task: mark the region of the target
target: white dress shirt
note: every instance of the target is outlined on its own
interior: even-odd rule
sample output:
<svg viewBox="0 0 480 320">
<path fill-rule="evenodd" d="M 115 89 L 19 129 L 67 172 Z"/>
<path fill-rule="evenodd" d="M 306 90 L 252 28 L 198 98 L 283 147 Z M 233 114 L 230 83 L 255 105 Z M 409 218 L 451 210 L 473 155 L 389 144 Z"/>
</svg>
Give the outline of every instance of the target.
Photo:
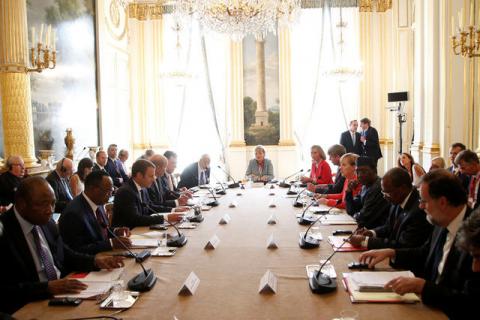
<svg viewBox="0 0 480 320">
<path fill-rule="evenodd" d="M 445 243 L 443 247 L 443 255 L 441 260 L 438 266 L 438 274 L 437 281 L 443 271 L 447 257 L 456 237 L 457 232 L 462 224 L 466 212 L 467 206 L 464 206 L 460 213 L 450 223 L 447 227 L 448 232 Z"/>
<path fill-rule="evenodd" d="M 32 234 L 32 230 L 35 226 L 23 218 L 14 207 L 14 212 L 17 219 L 20 225 L 24 235 L 33 260 L 34 262 L 39 279 L 42 282 L 48 281 L 46 273 L 40 257 Z M 42 247 L 48 255 L 48 259 L 51 259 L 53 265 L 58 279 L 60 279 L 61 273 L 55 265 L 54 260 L 52 255 L 47 241 L 45 237 L 41 228 L 37 228 L 39 236 L 41 248 Z"/>
</svg>

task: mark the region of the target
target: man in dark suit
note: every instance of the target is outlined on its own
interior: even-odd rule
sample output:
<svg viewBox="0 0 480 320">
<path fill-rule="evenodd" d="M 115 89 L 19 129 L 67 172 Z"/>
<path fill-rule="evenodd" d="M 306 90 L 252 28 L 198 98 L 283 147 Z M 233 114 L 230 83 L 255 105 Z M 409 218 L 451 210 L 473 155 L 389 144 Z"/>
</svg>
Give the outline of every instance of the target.
<svg viewBox="0 0 480 320">
<path fill-rule="evenodd" d="M 373 127 L 371 127 L 371 122 L 369 118 L 364 118 L 360 120 L 360 126 L 362 130 L 360 139 L 362 148 L 362 155 L 367 156 L 373 159 L 377 164 L 378 159 L 382 158 L 382 155 L 379 142 L 379 138 L 377 130 Z"/>
<path fill-rule="evenodd" d="M 184 170 L 181 175 L 180 180 L 178 184 L 178 188 L 187 187 L 185 188 L 189 189 L 196 186 L 209 184 L 210 180 L 210 158 L 208 154 L 204 154 L 198 162 L 193 163 L 186 168 Z"/>
<path fill-rule="evenodd" d="M 56 200 L 55 207 L 55 213 L 62 213 L 67 205 L 73 198 L 69 183 L 69 180 L 72 175 L 73 171 L 73 162 L 68 158 L 63 158 L 62 160 L 58 161 L 56 165 L 56 169 L 49 174 L 46 179 L 51 186 L 54 191 Z"/>
<path fill-rule="evenodd" d="M 470 150 L 464 150 L 459 153 L 455 159 L 455 163 L 458 167 L 461 173 L 469 177 L 468 190 L 467 188 L 468 200 L 468 204 L 470 208 L 475 209 L 480 206 L 480 162 L 478 157 L 476 153 Z"/>
<path fill-rule="evenodd" d="M 105 167 L 107 164 L 108 157 L 106 152 L 102 150 L 101 150 L 96 153 L 96 161 L 93 167 L 93 171 L 103 171 L 108 173 Z"/>
<path fill-rule="evenodd" d="M 381 181 L 377 174 L 376 164 L 373 159 L 366 157 L 360 157 L 356 160 L 357 174 L 358 180 L 353 181 L 348 185 L 345 196 L 346 207 L 347 213 L 355 218 L 359 227 L 370 229 L 383 225 L 387 217 L 387 214 L 389 207 L 387 200 L 383 196 L 381 190 Z M 362 190 L 357 196 L 353 197 L 352 189 L 353 190 L 358 187 L 359 182 L 362 186 Z"/>
<path fill-rule="evenodd" d="M 370 230 L 364 228 L 357 230 L 355 234 L 350 238 L 349 242 L 355 246 L 363 246 L 369 249 L 392 248 L 411 248 L 421 246 L 430 237 L 432 230 L 432 225 L 427 222 L 425 212 L 419 208 L 419 195 L 417 190 L 412 186 L 411 179 L 407 171 L 400 168 L 393 168 L 384 175 L 381 182 L 382 192 L 386 200 L 391 203 L 387 220 L 384 225 L 379 226 Z M 360 166 L 357 171 L 361 170 Z M 359 171 L 359 179 L 361 175 Z"/>
<path fill-rule="evenodd" d="M 306 184 L 309 191 L 321 194 L 330 194 L 341 193 L 343 189 L 345 178 L 341 173 L 338 167 L 340 166 L 340 159 L 346 152 L 345 146 L 336 144 L 332 146 L 328 149 L 328 153 L 329 159 L 333 164 L 333 165 L 337 166 L 337 170 L 335 178 L 333 184 L 321 184 L 315 185 L 311 183 Z"/>
<path fill-rule="evenodd" d="M 451 166 L 447 168 L 447 170 L 458 177 L 462 183 L 466 191 L 467 193 L 470 179 L 468 175 L 461 173 L 459 167 L 455 164 L 455 160 L 457 156 L 461 151 L 466 150 L 466 146 L 463 144 L 458 142 L 452 144 L 449 149 L 449 158 L 451 162 Z"/>
<path fill-rule="evenodd" d="M 160 208 L 151 202 L 146 189 L 150 187 L 155 180 L 155 165 L 148 160 L 140 159 L 135 162 L 132 167 L 132 177 L 118 189 L 115 195 L 113 210 L 113 216 L 112 225 L 115 227 L 127 227 L 131 229 L 140 226 L 147 226 L 157 224 L 162 224 L 164 221 L 164 215 L 158 213 Z M 175 213 L 164 214 L 170 222 L 180 221 L 184 215 Z"/>
<path fill-rule="evenodd" d="M 363 154 L 362 153 L 362 144 L 360 140 L 361 136 L 359 132 L 357 132 L 358 127 L 358 123 L 357 120 L 351 120 L 349 126 L 349 130 L 346 131 L 341 134 L 340 140 L 340 144 L 344 146 L 346 150 L 346 153 L 353 153 L 359 155 Z"/>
<path fill-rule="evenodd" d="M 168 189 L 165 179 L 162 179 L 165 175 L 168 161 L 166 157 L 159 154 L 155 154 L 149 160 L 156 166 L 155 173 L 156 178 L 151 187 L 147 189 L 150 199 L 154 204 L 171 208 L 182 206 L 186 206 L 189 198 L 186 194 L 181 194 L 177 197 L 176 193 L 169 190 Z"/>
<path fill-rule="evenodd" d="M 7 171 L 0 175 L 0 206 L 7 206 L 10 204 L 14 203 L 14 195 L 16 190 L 20 184 L 24 176 L 25 172 L 25 166 L 22 157 L 18 156 L 9 156 L 6 161 L 6 165 Z"/>
<path fill-rule="evenodd" d="M 440 169 L 428 173 L 421 179 L 420 194 L 420 208 L 426 212 L 429 221 L 435 225 L 432 235 L 426 243 L 416 248 L 386 249 L 367 251 L 361 255 L 360 261 L 372 267 L 383 260 L 389 258 L 393 267 L 412 270 L 415 274 L 415 278 L 401 277 L 392 280 L 384 286 L 399 294 L 414 293 L 421 295 L 424 304 L 446 310 L 451 307 L 444 301 L 449 301 L 453 297 L 463 292 L 467 284 L 475 284 L 470 290 L 479 291 L 479 274 L 472 271 L 472 256 L 467 252 L 456 247 L 457 233 L 462 223 L 470 214 L 471 210 L 467 205 L 467 198 L 458 179 L 446 170 Z"/>
<path fill-rule="evenodd" d="M 122 257 L 84 255 L 74 251 L 64 244 L 55 224 L 51 218 L 55 201 L 55 194 L 47 182 L 42 177 L 30 177 L 22 181 L 15 195 L 15 205 L 11 210 L 0 216 L 0 231 L 0 248 L 3 263 L 0 264 L 0 289 L 3 294 L 0 300 L 0 312 L 12 313 L 31 301 L 50 298 L 54 295 L 77 293 L 88 287 L 77 280 L 61 278 L 73 271 L 90 271 L 96 269 L 110 269 L 124 266 Z"/>
<path fill-rule="evenodd" d="M 113 231 L 117 236 L 115 239 L 107 229 L 109 225 L 104 206 L 108 201 L 112 194 L 113 186 L 112 180 L 106 172 L 100 171 L 96 171 L 89 174 L 85 180 L 85 191 L 76 197 L 68 204 L 60 218 L 59 223 L 59 230 L 65 243 L 71 248 L 81 253 L 93 254 L 114 249 L 124 249 L 124 246 L 130 247 L 131 242 L 128 237 L 130 233 L 129 228 L 117 228 Z"/>
<path fill-rule="evenodd" d="M 117 159 L 117 151 L 118 149 L 116 144 L 110 144 L 107 150 L 108 155 L 107 162 L 105 165 L 105 169 L 112 179 L 114 184 L 117 188 L 121 186 L 124 181 L 128 180 L 128 177 L 124 171 L 119 159 Z"/>
</svg>

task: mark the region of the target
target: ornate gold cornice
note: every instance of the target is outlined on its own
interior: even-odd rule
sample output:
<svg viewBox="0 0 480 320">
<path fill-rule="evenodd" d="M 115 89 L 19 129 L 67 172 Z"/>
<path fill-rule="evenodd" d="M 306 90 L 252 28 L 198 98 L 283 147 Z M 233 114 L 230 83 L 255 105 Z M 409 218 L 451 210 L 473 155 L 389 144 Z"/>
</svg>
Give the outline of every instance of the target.
<svg viewBox="0 0 480 320">
<path fill-rule="evenodd" d="M 422 149 L 423 153 L 433 154 L 437 154 L 440 153 L 440 145 L 438 144 L 432 144 L 430 145 L 424 145 Z"/>
<path fill-rule="evenodd" d="M 134 19 L 141 20 L 139 21 L 150 20 L 161 19 L 163 14 L 171 12 L 170 11 L 163 2 L 153 2 L 151 3 L 130 3 L 128 6 L 128 17 Z"/>
<path fill-rule="evenodd" d="M 278 146 L 295 146 L 295 142 L 292 140 L 281 140 L 280 142 L 279 140 Z"/>
<path fill-rule="evenodd" d="M 0 73 L 25 73 L 27 72 L 27 68 L 25 65 L 13 64 L 8 64 L 6 65 L 1 65 L 0 68 Z"/>
<path fill-rule="evenodd" d="M 359 12 L 385 12 L 390 9 L 392 8 L 392 0 L 359 0 L 358 3 L 359 8 Z"/>
<path fill-rule="evenodd" d="M 243 147 L 247 146 L 246 145 L 245 141 L 232 141 L 229 145 L 230 148 Z"/>
</svg>

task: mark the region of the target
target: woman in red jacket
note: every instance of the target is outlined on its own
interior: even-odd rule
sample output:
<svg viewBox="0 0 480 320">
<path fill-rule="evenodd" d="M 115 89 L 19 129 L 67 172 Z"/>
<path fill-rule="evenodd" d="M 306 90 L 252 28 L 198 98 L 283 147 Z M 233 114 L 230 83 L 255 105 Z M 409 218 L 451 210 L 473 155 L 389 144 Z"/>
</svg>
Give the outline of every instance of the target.
<svg viewBox="0 0 480 320">
<path fill-rule="evenodd" d="M 312 166 L 311 169 L 310 177 L 305 176 L 301 178 L 302 183 L 323 184 L 333 184 L 331 168 L 327 162 L 325 153 L 321 147 L 317 145 L 311 147 Z"/>
<path fill-rule="evenodd" d="M 341 209 L 345 209 L 345 197 L 348 186 L 351 181 L 357 181 L 356 170 L 355 162 L 358 157 L 358 155 L 351 153 L 347 153 L 341 157 L 340 162 L 340 168 L 342 176 L 346 177 L 343 188 L 341 193 L 335 194 L 329 194 L 325 195 L 323 194 L 315 195 L 319 203 L 332 207 L 336 207 Z M 362 185 L 359 182 L 352 191 L 352 195 L 355 196 L 361 192 Z M 339 203 L 338 200 L 342 200 Z"/>
</svg>

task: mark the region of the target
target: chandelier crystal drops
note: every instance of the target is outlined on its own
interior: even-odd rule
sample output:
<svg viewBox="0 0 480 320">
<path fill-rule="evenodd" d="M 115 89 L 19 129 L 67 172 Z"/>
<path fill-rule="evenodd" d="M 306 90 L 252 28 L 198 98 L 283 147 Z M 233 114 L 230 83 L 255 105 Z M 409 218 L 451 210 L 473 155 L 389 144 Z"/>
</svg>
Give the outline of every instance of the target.
<svg viewBox="0 0 480 320">
<path fill-rule="evenodd" d="M 178 0 L 176 10 L 185 16 L 194 16 L 206 30 L 220 33 L 228 35 L 232 40 L 239 41 L 248 35 L 254 35 L 257 40 L 264 39 L 268 32 L 276 33 L 277 24 L 284 25 L 288 25 L 295 21 L 297 15 L 300 9 L 300 0 L 202 0 L 198 1 L 192 0 Z"/>
</svg>

